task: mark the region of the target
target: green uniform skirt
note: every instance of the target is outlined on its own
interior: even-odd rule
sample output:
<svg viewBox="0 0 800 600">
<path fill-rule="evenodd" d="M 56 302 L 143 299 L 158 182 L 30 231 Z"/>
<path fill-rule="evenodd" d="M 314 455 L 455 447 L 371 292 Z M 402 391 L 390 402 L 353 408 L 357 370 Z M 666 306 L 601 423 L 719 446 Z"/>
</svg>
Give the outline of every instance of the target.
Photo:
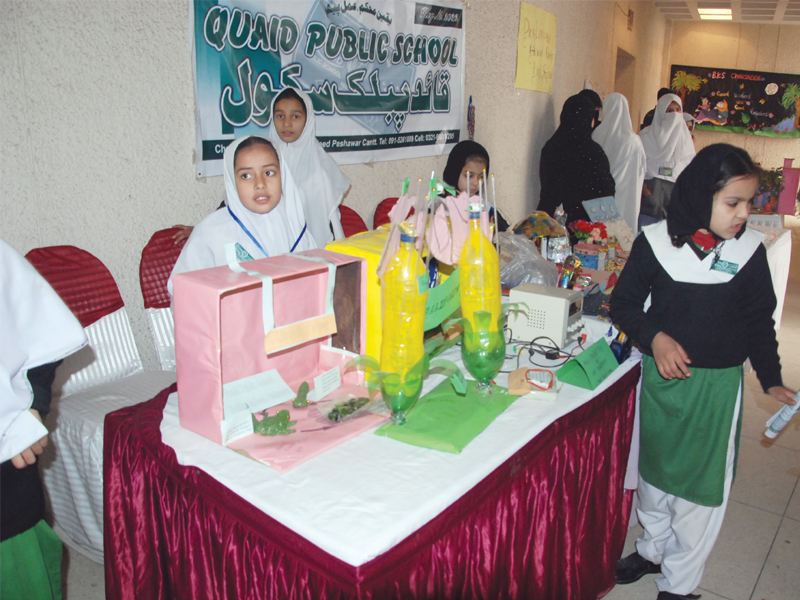
<svg viewBox="0 0 800 600">
<path fill-rule="evenodd" d="M 4 541 L 0 545 L 0 600 L 62 600 L 61 582 L 62 543 L 58 535 L 41 519 L 35 526 L 24 532 Z"/>
<path fill-rule="evenodd" d="M 659 373 L 653 357 L 643 356 L 643 379 L 640 406 L 641 437 L 639 463 L 640 475 L 646 482 L 667 493 L 701 505 L 718 506 L 722 504 L 725 476 L 727 451 L 733 416 L 742 382 L 742 366 L 723 369 L 704 369 L 690 366 L 691 374 L 690 378 L 666 380 Z M 743 413 L 740 408 L 737 425 L 736 444 L 737 455 Z"/>
</svg>

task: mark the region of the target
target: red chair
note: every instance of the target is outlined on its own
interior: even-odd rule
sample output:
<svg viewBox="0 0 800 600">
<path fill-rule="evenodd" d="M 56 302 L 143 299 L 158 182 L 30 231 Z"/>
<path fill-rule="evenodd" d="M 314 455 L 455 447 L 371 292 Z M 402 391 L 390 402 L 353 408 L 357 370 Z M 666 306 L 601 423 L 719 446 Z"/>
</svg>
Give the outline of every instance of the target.
<svg viewBox="0 0 800 600">
<path fill-rule="evenodd" d="M 382 225 L 390 223 L 389 213 L 398 201 L 397 196 L 392 198 L 386 198 L 377 205 L 373 218 L 373 229 L 376 229 Z"/>
<path fill-rule="evenodd" d="M 62 389 L 60 399 L 55 393 L 48 421 L 52 443 L 48 445 L 42 474 L 49 498 L 54 522 L 81 548 L 81 552 L 99 562 L 103 561 L 103 437 L 105 416 L 110 412 L 147 400 L 175 381 L 175 373 L 160 371 L 144 371 L 124 304 L 112 275 L 98 258 L 74 246 L 55 246 L 31 250 L 26 257 L 55 290 L 84 326 L 90 344 L 64 360 L 57 370 L 53 390 Z"/>
<path fill-rule="evenodd" d="M 345 237 L 349 237 L 370 230 L 358 213 L 351 208 L 346 206 L 341 205 L 339 206 L 341 222 Z"/>
<path fill-rule="evenodd" d="M 167 288 L 167 283 L 173 268 L 181 252 L 182 246 L 174 243 L 173 236 L 179 231 L 176 227 L 155 232 L 142 252 L 139 271 L 140 284 L 149 324 L 162 370 L 176 371 L 175 354 L 174 323 L 170 305 L 170 298 Z"/>
</svg>

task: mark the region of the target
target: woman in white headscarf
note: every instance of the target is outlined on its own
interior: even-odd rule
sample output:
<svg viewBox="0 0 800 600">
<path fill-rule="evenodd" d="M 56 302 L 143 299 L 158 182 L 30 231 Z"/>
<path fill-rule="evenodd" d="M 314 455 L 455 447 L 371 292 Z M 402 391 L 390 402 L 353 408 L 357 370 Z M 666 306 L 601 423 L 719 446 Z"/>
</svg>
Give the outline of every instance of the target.
<svg viewBox="0 0 800 600">
<path fill-rule="evenodd" d="M 599 126 L 592 132 L 592 139 L 600 145 L 608 158 L 612 175 L 616 185 L 615 202 L 620 213 L 633 232 L 637 229 L 642 186 L 645 174 L 645 152 L 641 140 L 633 131 L 627 98 L 620 93 L 610 93 L 603 102 L 603 119 Z"/>
<path fill-rule="evenodd" d="M 257 136 L 245 136 L 234 141 L 225 149 L 223 170 L 226 206 L 214 212 L 197 225 L 183 249 L 174 267 L 168 283 L 168 289 L 172 294 L 172 279 L 175 274 L 228 264 L 225 245 L 235 243 L 236 256 L 240 262 L 292 252 L 316 248 L 317 244 L 308 228 L 295 181 L 282 156 L 267 139 Z M 262 158 L 254 168 L 237 163 L 239 156 L 246 156 L 260 149 Z M 244 199 L 239 195 L 246 185 L 251 188 Z M 259 208 L 261 204 L 269 205 L 269 209 Z M 266 184 L 257 183 L 262 177 Z"/>
<path fill-rule="evenodd" d="M 310 230 L 315 240 L 322 246 L 330 241 L 344 237 L 338 207 L 350 186 L 350 181 L 317 141 L 314 108 L 310 97 L 304 91 L 288 87 L 273 99 L 271 111 L 273 121 L 268 134 L 269 138 L 281 152 L 282 159 L 287 161 L 289 169 L 294 175 Z M 302 122 L 301 129 L 290 124 L 290 119 Z"/>
<path fill-rule="evenodd" d="M 642 130 L 639 134 L 643 144 L 646 156 L 646 172 L 639 221 L 641 227 L 665 219 L 673 186 L 677 178 L 696 155 L 690 133 L 685 124 L 682 114 L 682 103 L 680 97 L 674 94 L 664 94 L 658 102 L 652 124 Z"/>
</svg>

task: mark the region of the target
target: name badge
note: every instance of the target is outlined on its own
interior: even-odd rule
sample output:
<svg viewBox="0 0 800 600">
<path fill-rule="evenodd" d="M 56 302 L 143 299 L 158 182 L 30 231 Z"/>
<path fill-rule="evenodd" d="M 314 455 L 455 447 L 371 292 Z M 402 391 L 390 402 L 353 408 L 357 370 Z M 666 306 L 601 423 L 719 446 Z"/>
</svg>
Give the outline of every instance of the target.
<svg viewBox="0 0 800 600">
<path fill-rule="evenodd" d="M 729 274 L 734 275 L 738 272 L 739 265 L 731 262 L 722 260 L 717 260 L 710 269 Z"/>
<path fill-rule="evenodd" d="M 659 175 L 669 177 L 673 176 L 672 175 L 672 168 L 663 167 L 659 167 Z"/>
</svg>

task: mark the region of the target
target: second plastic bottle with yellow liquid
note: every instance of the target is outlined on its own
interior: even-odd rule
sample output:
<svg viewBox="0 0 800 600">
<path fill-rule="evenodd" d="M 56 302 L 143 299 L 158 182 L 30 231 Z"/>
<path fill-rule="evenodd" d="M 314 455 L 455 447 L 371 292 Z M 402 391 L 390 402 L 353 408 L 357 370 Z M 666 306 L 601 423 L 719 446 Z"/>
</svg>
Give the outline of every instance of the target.
<svg viewBox="0 0 800 600">
<path fill-rule="evenodd" d="M 501 293 L 498 255 L 493 245 L 481 230 L 481 206 L 473 204 L 470 208 L 470 230 L 459 261 L 461 310 L 465 320 L 462 347 L 462 358 L 471 375 L 479 382 L 478 389 L 482 391 L 490 391 L 492 380 L 500 370 L 505 358 L 505 341 L 500 323 L 501 305 Z"/>
</svg>

